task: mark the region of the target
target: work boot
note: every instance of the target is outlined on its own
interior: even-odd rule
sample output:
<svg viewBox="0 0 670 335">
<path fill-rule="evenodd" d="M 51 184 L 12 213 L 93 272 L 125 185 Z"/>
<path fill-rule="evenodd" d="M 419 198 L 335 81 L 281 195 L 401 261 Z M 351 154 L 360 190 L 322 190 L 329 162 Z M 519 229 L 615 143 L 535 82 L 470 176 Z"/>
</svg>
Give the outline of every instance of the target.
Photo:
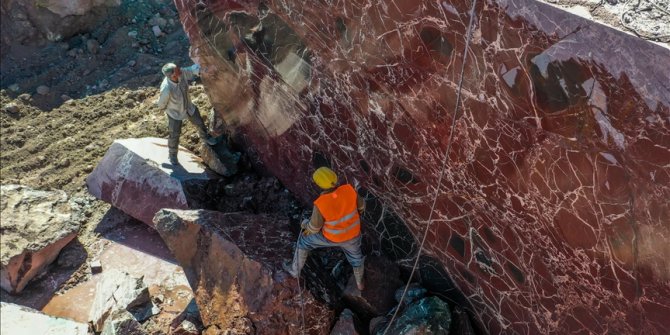
<svg viewBox="0 0 670 335">
<path fill-rule="evenodd" d="M 353 272 L 357 287 L 359 291 L 363 291 L 365 287 L 364 282 L 364 266 L 362 265 L 358 267 L 353 267 Z"/>
<path fill-rule="evenodd" d="M 309 254 L 309 251 L 298 248 L 294 254 L 294 258 L 292 262 L 285 262 L 283 265 L 283 269 L 293 277 L 298 278 L 303 267 Z"/>
<path fill-rule="evenodd" d="M 217 139 L 216 138 L 211 136 L 211 135 L 208 134 L 203 137 L 202 138 L 205 143 L 211 146 L 211 145 L 215 145 L 217 143 Z"/>
<path fill-rule="evenodd" d="M 169 153 L 169 162 L 173 165 L 179 165 L 178 157 L 177 153 L 171 153 L 173 152 Z"/>
</svg>

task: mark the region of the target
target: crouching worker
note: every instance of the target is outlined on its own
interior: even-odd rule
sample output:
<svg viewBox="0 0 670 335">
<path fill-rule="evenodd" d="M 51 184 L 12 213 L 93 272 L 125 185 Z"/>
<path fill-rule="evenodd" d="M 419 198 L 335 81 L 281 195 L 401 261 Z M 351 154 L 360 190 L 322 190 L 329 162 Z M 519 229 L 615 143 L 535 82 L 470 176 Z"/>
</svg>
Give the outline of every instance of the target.
<svg viewBox="0 0 670 335">
<path fill-rule="evenodd" d="M 174 165 L 178 164 L 178 156 L 179 138 L 181 133 L 182 121 L 188 119 L 196 126 L 199 136 L 206 144 L 211 145 L 215 144 L 216 140 L 208 133 L 202 118 L 198 109 L 191 101 L 188 91 L 189 85 L 188 81 L 199 75 L 200 67 L 198 63 L 186 68 L 182 68 L 172 63 L 167 63 L 162 68 L 162 72 L 165 77 L 160 88 L 160 96 L 156 103 L 159 109 L 165 111 L 168 121 L 169 135 L 168 139 L 169 159 L 170 163 Z"/>
<path fill-rule="evenodd" d="M 364 259 L 361 249 L 360 216 L 364 209 L 365 203 L 350 183 L 338 186 L 338 177 L 330 168 L 322 167 L 313 172 L 313 181 L 323 190 L 321 194 L 314 202 L 313 212 L 309 221 L 305 220 L 302 224 L 303 232 L 299 238 L 292 263 L 285 263 L 283 268 L 295 278 L 299 276 L 310 251 L 317 248 L 328 247 L 341 247 L 352 267 L 358 290 L 364 290 Z"/>
</svg>

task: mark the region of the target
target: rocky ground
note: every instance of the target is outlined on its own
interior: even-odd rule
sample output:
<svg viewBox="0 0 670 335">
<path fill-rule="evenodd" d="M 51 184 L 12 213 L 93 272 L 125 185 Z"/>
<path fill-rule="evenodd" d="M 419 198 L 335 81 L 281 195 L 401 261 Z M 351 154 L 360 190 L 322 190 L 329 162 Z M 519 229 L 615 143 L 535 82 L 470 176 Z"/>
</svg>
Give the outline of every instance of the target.
<svg viewBox="0 0 670 335">
<path fill-rule="evenodd" d="M 539 0 L 555 5 L 575 14 L 600 22 L 635 35 L 642 38 L 670 47 L 670 0 Z"/>
</svg>

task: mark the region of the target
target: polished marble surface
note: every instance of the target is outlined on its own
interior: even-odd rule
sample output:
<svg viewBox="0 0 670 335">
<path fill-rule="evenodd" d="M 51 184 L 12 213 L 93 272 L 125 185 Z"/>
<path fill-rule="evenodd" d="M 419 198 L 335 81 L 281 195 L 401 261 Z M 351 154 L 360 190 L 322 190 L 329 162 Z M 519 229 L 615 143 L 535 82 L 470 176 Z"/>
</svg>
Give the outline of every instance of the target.
<svg viewBox="0 0 670 335">
<path fill-rule="evenodd" d="M 470 44 L 466 51 L 466 34 L 472 0 L 419 1 L 279 1 L 175 1 L 191 42 L 191 57 L 203 66 L 203 81 L 218 115 L 250 149 L 253 157 L 307 203 L 318 194 L 309 177 L 316 166 L 331 165 L 348 181 L 370 192 L 407 225 L 417 241 L 425 229 L 434 197 L 439 192 L 424 253 L 440 262 L 467 299 L 483 328 L 492 333 L 632 333 L 665 334 L 670 333 L 670 188 L 670 50 L 531 0 L 477 0 Z M 464 54 L 465 58 L 461 108 L 458 114 L 447 164 L 442 165 L 447 148 Z M 443 167 L 446 172 L 440 186 L 438 180 Z"/>
</svg>

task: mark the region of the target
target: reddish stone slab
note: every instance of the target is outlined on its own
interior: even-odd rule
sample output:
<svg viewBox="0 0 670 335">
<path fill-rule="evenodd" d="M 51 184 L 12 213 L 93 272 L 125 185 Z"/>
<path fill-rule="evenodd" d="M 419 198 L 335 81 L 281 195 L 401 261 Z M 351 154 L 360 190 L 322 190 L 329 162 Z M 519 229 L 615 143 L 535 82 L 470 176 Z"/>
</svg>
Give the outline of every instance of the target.
<svg viewBox="0 0 670 335">
<path fill-rule="evenodd" d="M 163 209 L 157 213 L 154 220 L 156 228 L 183 269 L 194 292 L 206 334 L 214 334 L 226 330 L 234 333 L 293 334 L 327 334 L 334 321 L 335 315 L 326 305 L 316 300 L 308 290 L 303 289 L 301 299 L 297 280 L 280 270 L 282 262 L 291 259 L 293 242 L 297 238 L 289 232 L 288 221 L 261 215 L 237 213 L 223 213 L 205 210 L 189 211 Z"/>
<path fill-rule="evenodd" d="M 140 138 L 115 140 L 103 158 L 87 179 L 88 191 L 94 196 L 113 205 L 133 217 L 151 226 L 153 217 L 158 210 L 162 208 L 188 209 L 198 205 L 192 201 L 188 188 L 195 186 L 195 190 L 205 185 L 210 178 L 210 174 L 205 169 L 198 157 L 181 147 L 178 154 L 180 165 L 172 165 L 168 160 L 167 140 L 156 138 Z"/>
<path fill-rule="evenodd" d="M 253 157 L 307 203 L 317 196 L 309 177 L 316 166 L 331 165 L 345 180 L 358 184 L 383 201 L 385 214 L 393 211 L 419 241 L 430 217 L 432 221 L 424 252 L 439 261 L 474 308 L 477 318 L 488 333 L 538 334 L 569 332 L 670 334 L 670 248 L 670 50 L 532 0 L 478 0 L 470 44 L 466 47 L 471 1 L 271 1 L 211 1 L 180 0 L 176 3 L 192 45 L 192 58 L 207 69 L 202 79 L 218 115 L 248 147 Z M 463 89 L 451 144 L 451 126 L 464 58 Z M 388 232 L 382 223 L 368 224 L 364 234 Z M 404 236 L 387 236 L 390 245 L 403 240 Z"/>
</svg>

